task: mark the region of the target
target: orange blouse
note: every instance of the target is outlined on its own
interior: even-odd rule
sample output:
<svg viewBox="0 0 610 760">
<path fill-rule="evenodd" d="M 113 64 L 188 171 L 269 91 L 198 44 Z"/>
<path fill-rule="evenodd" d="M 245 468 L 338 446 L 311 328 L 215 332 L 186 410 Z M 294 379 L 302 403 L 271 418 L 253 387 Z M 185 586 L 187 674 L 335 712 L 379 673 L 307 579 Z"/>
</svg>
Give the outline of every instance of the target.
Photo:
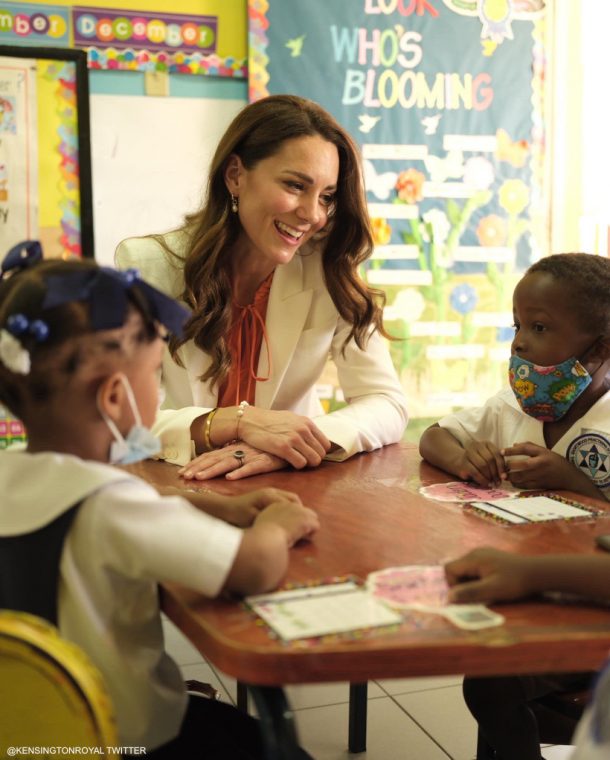
<svg viewBox="0 0 610 760">
<path fill-rule="evenodd" d="M 232 321 L 227 340 L 232 362 L 229 372 L 219 391 L 218 407 L 234 406 L 245 400 L 252 405 L 255 400 L 256 382 L 264 382 L 270 378 L 272 369 L 270 352 L 265 324 L 266 313 L 273 276 L 273 271 L 261 284 L 255 294 L 253 302 L 246 306 L 241 306 L 234 301 L 232 307 Z M 267 376 L 257 376 L 256 372 L 263 339 L 267 348 L 268 362 Z"/>
</svg>

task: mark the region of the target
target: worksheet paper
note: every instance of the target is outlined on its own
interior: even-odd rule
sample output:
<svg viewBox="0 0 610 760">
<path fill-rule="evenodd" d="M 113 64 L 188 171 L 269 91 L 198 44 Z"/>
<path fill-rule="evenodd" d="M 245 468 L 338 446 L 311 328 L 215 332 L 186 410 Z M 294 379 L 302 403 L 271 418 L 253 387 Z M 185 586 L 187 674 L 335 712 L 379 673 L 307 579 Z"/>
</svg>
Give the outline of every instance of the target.
<svg viewBox="0 0 610 760">
<path fill-rule="evenodd" d="M 380 626 L 402 623 L 402 616 L 376 599 L 366 590 L 351 581 L 343 583 L 316 586 L 247 597 L 246 602 L 282 639 L 287 641 Z"/>
<path fill-rule="evenodd" d="M 573 504 L 569 504 L 546 496 L 533 496 L 517 498 L 512 497 L 485 501 L 472 501 L 471 505 L 477 509 L 500 518 L 510 523 L 517 524 L 571 519 L 581 517 L 593 517 L 595 512 Z"/>
<path fill-rule="evenodd" d="M 502 488 L 486 488 L 470 482 L 460 481 L 453 481 L 444 483 L 437 483 L 420 487 L 419 492 L 427 498 L 433 499 L 437 501 L 452 502 L 470 502 L 474 500 L 482 500 L 486 501 L 508 497 L 517 493 L 517 490 L 513 488 L 510 484 L 503 483 Z"/>
</svg>

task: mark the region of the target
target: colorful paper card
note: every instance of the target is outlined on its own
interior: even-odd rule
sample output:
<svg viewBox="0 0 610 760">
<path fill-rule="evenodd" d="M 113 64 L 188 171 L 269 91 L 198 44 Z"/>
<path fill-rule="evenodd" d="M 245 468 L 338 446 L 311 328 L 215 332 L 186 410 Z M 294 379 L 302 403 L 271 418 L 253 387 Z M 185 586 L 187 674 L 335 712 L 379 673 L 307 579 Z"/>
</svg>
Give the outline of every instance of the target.
<svg viewBox="0 0 610 760">
<path fill-rule="evenodd" d="M 447 604 L 448 598 L 448 587 L 443 567 L 439 566 L 417 566 L 392 567 L 372 573 L 367 577 L 367 585 L 373 595 L 397 609 L 412 609 L 414 604 L 422 604 L 428 606 L 441 606 Z"/>
<path fill-rule="evenodd" d="M 479 630 L 500 625 L 505 622 L 504 617 L 482 605 L 449 604 L 449 590 L 443 566 L 414 565 L 388 568 L 370 574 L 367 579 L 367 585 L 373 596 L 396 609 L 403 610 L 410 610 L 440 615 L 459 628 L 467 630 Z"/>
<path fill-rule="evenodd" d="M 486 501 L 504 498 L 518 491 L 508 485 L 501 488 L 486 488 L 470 482 L 458 481 L 443 483 L 439 483 L 421 487 L 418 491 L 425 497 L 439 501 L 454 502 L 470 502 L 474 500 L 481 500 Z"/>
<path fill-rule="evenodd" d="M 403 618 L 376 599 L 364 589 L 353 582 L 323 585 L 247 597 L 246 602 L 281 638 L 287 641 L 355 630 L 401 623 Z"/>
<path fill-rule="evenodd" d="M 471 506 L 476 510 L 510 524 L 521 524 L 594 517 L 599 513 L 595 509 L 551 495 L 536 495 L 538 496 L 512 497 L 482 501 L 472 501 Z"/>
</svg>

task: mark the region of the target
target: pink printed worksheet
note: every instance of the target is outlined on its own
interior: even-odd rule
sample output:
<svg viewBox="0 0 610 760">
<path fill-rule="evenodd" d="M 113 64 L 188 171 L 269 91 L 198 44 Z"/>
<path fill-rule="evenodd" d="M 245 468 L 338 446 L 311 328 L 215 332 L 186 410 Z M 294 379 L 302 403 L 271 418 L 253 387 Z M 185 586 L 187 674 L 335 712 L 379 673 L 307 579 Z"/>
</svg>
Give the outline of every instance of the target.
<svg viewBox="0 0 610 760">
<path fill-rule="evenodd" d="M 503 498 L 516 494 L 516 490 L 509 485 L 501 488 L 486 488 L 470 482 L 458 481 L 453 482 L 439 483 L 427 486 L 423 486 L 419 490 L 422 495 L 428 498 L 440 501 L 455 502 L 484 501 Z"/>
</svg>

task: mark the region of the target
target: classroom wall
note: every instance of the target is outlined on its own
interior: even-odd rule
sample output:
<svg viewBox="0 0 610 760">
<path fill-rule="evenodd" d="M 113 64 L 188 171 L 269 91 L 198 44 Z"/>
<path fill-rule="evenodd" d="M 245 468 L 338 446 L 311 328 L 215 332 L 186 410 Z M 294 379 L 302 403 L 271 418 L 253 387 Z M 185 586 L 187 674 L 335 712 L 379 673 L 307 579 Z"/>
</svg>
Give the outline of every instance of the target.
<svg viewBox="0 0 610 760">
<path fill-rule="evenodd" d="M 95 256 L 102 264 L 112 264 L 115 247 L 125 237 L 163 231 L 179 225 L 184 214 L 198 208 L 206 179 L 207 165 L 217 141 L 234 115 L 247 101 L 247 81 L 237 77 L 179 74 L 168 74 L 162 71 L 130 71 L 89 69 L 92 171 Z M 37 0 L 35 6 L 24 4 L 24 12 L 33 13 L 37 6 L 66 6 L 84 6 L 124 11 L 171 13 L 217 16 L 219 20 L 216 52 L 221 60 L 243 61 L 247 54 L 247 0 L 183 0 L 178 4 L 162 0 Z M 53 44 L 53 39 L 43 41 L 32 32 L 24 41 L 24 45 Z M 0 43 L 21 44 L 12 33 L 10 41 L 0 33 Z M 15 12 L 14 0 L 7 5 L 9 15 Z"/>
<path fill-rule="evenodd" d="M 115 244 L 127 235 L 168 228 L 178 223 L 183 214 L 197 205 L 205 178 L 205 165 L 213 144 L 234 113 L 247 102 L 247 84 L 243 81 L 220 77 L 173 75 L 169 77 L 169 97 L 145 95 L 144 73 L 90 71 L 94 210 L 96 256 L 104 263 L 110 263 Z M 593 203 L 582 201 L 588 187 L 595 201 L 606 194 L 582 179 L 583 172 L 595 173 L 599 162 L 599 134 L 583 147 L 583 120 L 588 131 L 603 129 L 606 119 L 583 119 L 581 104 L 586 83 L 581 57 L 581 16 L 603 35 L 606 0 L 588 0 L 583 5 L 567 0 L 555 0 L 546 4 L 555 43 L 549 51 L 549 77 L 552 81 L 549 129 L 549 187 L 551 191 L 551 250 L 581 249 L 593 234 L 588 218 L 583 231 L 582 216 L 608 216 Z M 246 50 L 247 0 L 185 0 L 174 10 L 183 13 L 231 13 L 231 47 L 236 39 Z M 117 7 L 136 10 L 170 10 L 169 0 L 127 0 L 123 3 L 101 0 L 81 0 L 78 5 Z M 75 5 L 74 0 L 37 0 L 42 5 Z M 605 47 L 594 40 L 590 56 L 604 54 Z M 227 54 L 231 50 L 223 40 L 221 53 Z"/>
<path fill-rule="evenodd" d="M 178 225 L 185 214 L 199 207 L 207 176 L 207 167 L 216 143 L 235 114 L 248 101 L 246 80 L 198 75 L 164 75 L 161 90 L 166 89 L 167 95 L 151 95 L 150 81 L 143 72 L 90 70 L 91 139 L 95 242 L 95 254 L 100 263 L 112 264 L 115 247 L 125 237 L 165 231 Z M 242 0 L 185 0 L 173 9 L 167 0 L 128 0 L 124 4 L 94 0 L 85 0 L 78 5 L 113 6 L 133 10 L 153 10 L 218 15 L 222 18 L 218 42 L 220 55 L 242 57 L 246 55 L 247 2 Z M 61 4 L 76 4 L 68 0 L 60 0 Z"/>
<path fill-rule="evenodd" d="M 207 77 L 170 77 L 170 90 L 178 94 L 167 97 L 144 96 L 139 74 L 92 72 L 91 135 L 95 244 L 96 257 L 102 264 L 112 264 L 115 247 L 125 237 L 165 231 L 178 225 L 184 214 L 199 207 L 207 175 L 207 167 L 215 146 L 229 122 L 246 101 L 246 83 L 220 79 L 209 81 Z M 112 82 L 118 78 L 133 77 L 129 92 Z"/>
</svg>

